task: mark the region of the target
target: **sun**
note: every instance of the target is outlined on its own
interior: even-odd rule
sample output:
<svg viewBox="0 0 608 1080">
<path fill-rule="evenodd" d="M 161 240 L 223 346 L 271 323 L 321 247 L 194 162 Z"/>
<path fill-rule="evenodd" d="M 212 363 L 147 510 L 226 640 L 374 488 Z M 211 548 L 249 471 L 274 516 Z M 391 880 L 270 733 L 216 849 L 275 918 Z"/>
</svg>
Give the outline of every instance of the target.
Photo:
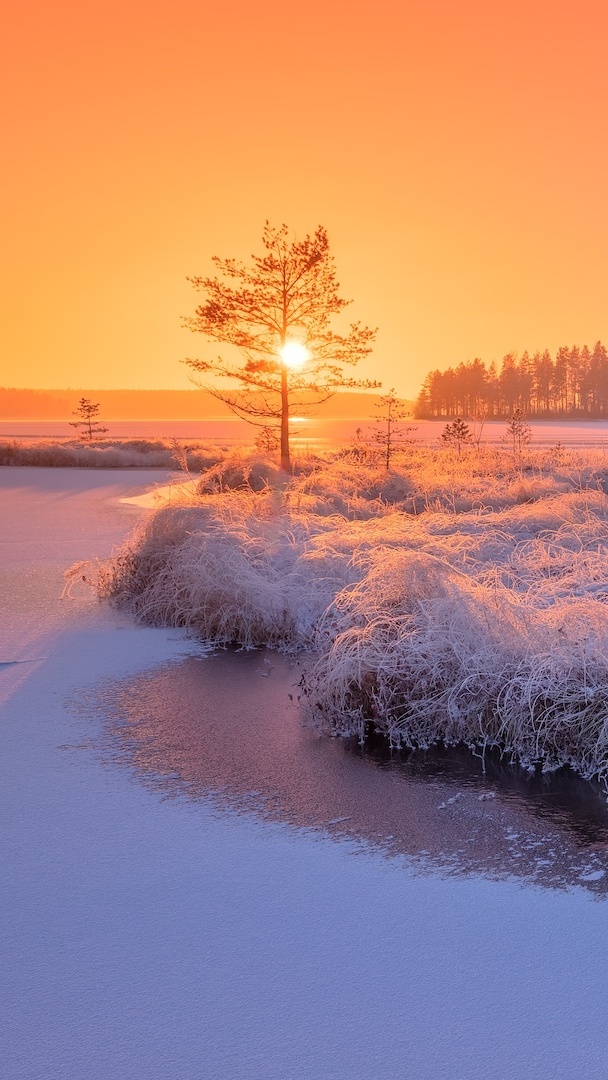
<svg viewBox="0 0 608 1080">
<path fill-rule="evenodd" d="M 309 352 L 301 342 L 296 340 L 292 340 L 286 342 L 280 351 L 283 361 L 287 367 L 294 368 L 299 368 L 307 361 L 310 355 Z"/>
</svg>

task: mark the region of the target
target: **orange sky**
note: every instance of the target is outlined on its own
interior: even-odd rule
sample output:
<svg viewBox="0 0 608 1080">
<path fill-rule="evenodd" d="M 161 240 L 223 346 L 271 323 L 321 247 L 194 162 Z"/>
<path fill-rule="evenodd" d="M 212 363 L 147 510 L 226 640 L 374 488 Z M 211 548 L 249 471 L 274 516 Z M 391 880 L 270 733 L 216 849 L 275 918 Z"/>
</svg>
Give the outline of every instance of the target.
<svg viewBox="0 0 608 1080">
<path fill-rule="evenodd" d="M 455 0 L 351 0 L 313 0 L 305 6 L 269 0 L 170 0 L 24 0 L 5 5 L 0 79 L 8 114 L 3 124 L 2 225 L 5 252 L 0 289 L 3 385 L 180 388 L 190 385 L 181 357 L 204 354 L 203 340 L 180 328 L 180 316 L 192 313 L 197 297 L 185 276 L 209 272 L 211 255 L 244 257 L 258 250 L 263 221 L 287 222 L 300 234 L 327 226 L 344 295 L 353 299 L 352 317 L 380 327 L 374 358 L 358 367 L 361 377 L 378 377 L 407 397 L 416 393 L 427 370 L 479 356 L 489 362 L 509 351 L 608 341 L 606 262 L 608 252 L 606 6 L 603 2 Z"/>
</svg>

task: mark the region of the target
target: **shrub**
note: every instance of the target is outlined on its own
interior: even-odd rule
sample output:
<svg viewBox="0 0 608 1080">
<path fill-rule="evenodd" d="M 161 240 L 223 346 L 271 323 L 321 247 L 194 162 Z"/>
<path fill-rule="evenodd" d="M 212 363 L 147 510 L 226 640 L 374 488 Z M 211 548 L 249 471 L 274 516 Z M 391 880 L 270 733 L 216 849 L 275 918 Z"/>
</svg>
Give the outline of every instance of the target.
<svg viewBox="0 0 608 1080">
<path fill-rule="evenodd" d="M 400 467 L 389 471 L 335 459 L 256 493 L 245 479 L 251 458 L 228 455 L 212 475 L 233 478 L 240 486 L 193 498 L 189 504 L 160 508 L 121 552 L 98 570 L 99 591 L 147 623 L 188 626 L 215 644 L 271 645 L 287 649 L 316 649 L 317 659 L 304 681 L 308 718 L 334 732 L 366 738 L 371 729 L 384 734 L 394 746 L 428 746 L 437 741 L 500 748 L 527 767 L 551 769 L 566 764 L 587 776 L 608 777 L 608 500 L 599 482 L 602 457 L 577 454 L 549 465 L 546 456 L 531 454 L 532 472 L 522 481 L 510 455 L 494 451 L 464 457 L 415 448 Z"/>
<path fill-rule="evenodd" d="M 22 440 L 0 441 L 0 465 L 47 467 L 105 468 L 132 468 L 136 467 L 170 469 L 176 469 L 175 448 L 169 439 L 106 439 L 102 441 L 58 440 Z M 194 443 L 183 445 L 190 469 L 197 471 L 211 467 L 222 455 L 221 449 L 205 444 Z"/>
</svg>

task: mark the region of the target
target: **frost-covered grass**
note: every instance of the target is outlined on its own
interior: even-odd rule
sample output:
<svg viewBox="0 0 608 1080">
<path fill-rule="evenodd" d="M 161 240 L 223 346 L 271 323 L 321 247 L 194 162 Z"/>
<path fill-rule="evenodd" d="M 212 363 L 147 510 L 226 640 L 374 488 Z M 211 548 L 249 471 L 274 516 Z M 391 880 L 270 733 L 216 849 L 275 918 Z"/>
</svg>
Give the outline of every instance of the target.
<svg viewBox="0 0 608 1080">
<path fill-rule="evenodd" d="M 194 472 L 205 470 L 216 463 L 222 455 L 222 451 L 212 444 L 179 442 L 175 440 L 132 438 L 128 439 L 102 439 L 89 442 L 78 439 L 61 440 L 57 439 L 7 440 L 0 441 L 0 465 L 11 466 L 97 468 L 175 468 L 177 463 L 185 463 Z"/>
<path fill-rule="evenodd" d="M 149 624 L 187 626 L 216 644 L 268 645 L 316 651 L 317 660 L 303 682 L 309 715 L 336 733 L 366 735 L 373 729 L 386 735 L 394 746 L 428 746 L 438 741 L 482 748 L 497 746 L 528 767 L 570 765 L 584 775 L 608 779 L 608 498 L 604 493 L 607 465 L 603 455 L 584 451 L 528 454 L 523 461 L 498 450 L 467 454 L 411 448 L 388 473 L 375 462 L 359 463 L 339 454 L 331 461 L 307 458 L 289 481 L 244 453 L 227 455 L 203 476 L 198 497 L 156 510 L 126 547 L 98 572 L 99 591 Z"/>
</svg>

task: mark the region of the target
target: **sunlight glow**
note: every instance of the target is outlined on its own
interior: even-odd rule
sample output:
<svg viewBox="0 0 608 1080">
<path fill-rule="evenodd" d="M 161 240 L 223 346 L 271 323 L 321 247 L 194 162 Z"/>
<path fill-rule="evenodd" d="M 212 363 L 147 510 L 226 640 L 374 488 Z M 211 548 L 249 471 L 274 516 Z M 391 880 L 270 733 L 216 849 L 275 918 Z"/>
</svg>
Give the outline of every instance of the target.
<svg viewBox="0 0 608 1080">
<path fill-rule="evenodd" d="M 292 340 L 285 343 L 280 352 L 282 358 L 287 367 L 294 368 L 300 367 L 306 362 L 310 355 L 309 352 L 303 344 L 296 340 Z"/>
</svg>

